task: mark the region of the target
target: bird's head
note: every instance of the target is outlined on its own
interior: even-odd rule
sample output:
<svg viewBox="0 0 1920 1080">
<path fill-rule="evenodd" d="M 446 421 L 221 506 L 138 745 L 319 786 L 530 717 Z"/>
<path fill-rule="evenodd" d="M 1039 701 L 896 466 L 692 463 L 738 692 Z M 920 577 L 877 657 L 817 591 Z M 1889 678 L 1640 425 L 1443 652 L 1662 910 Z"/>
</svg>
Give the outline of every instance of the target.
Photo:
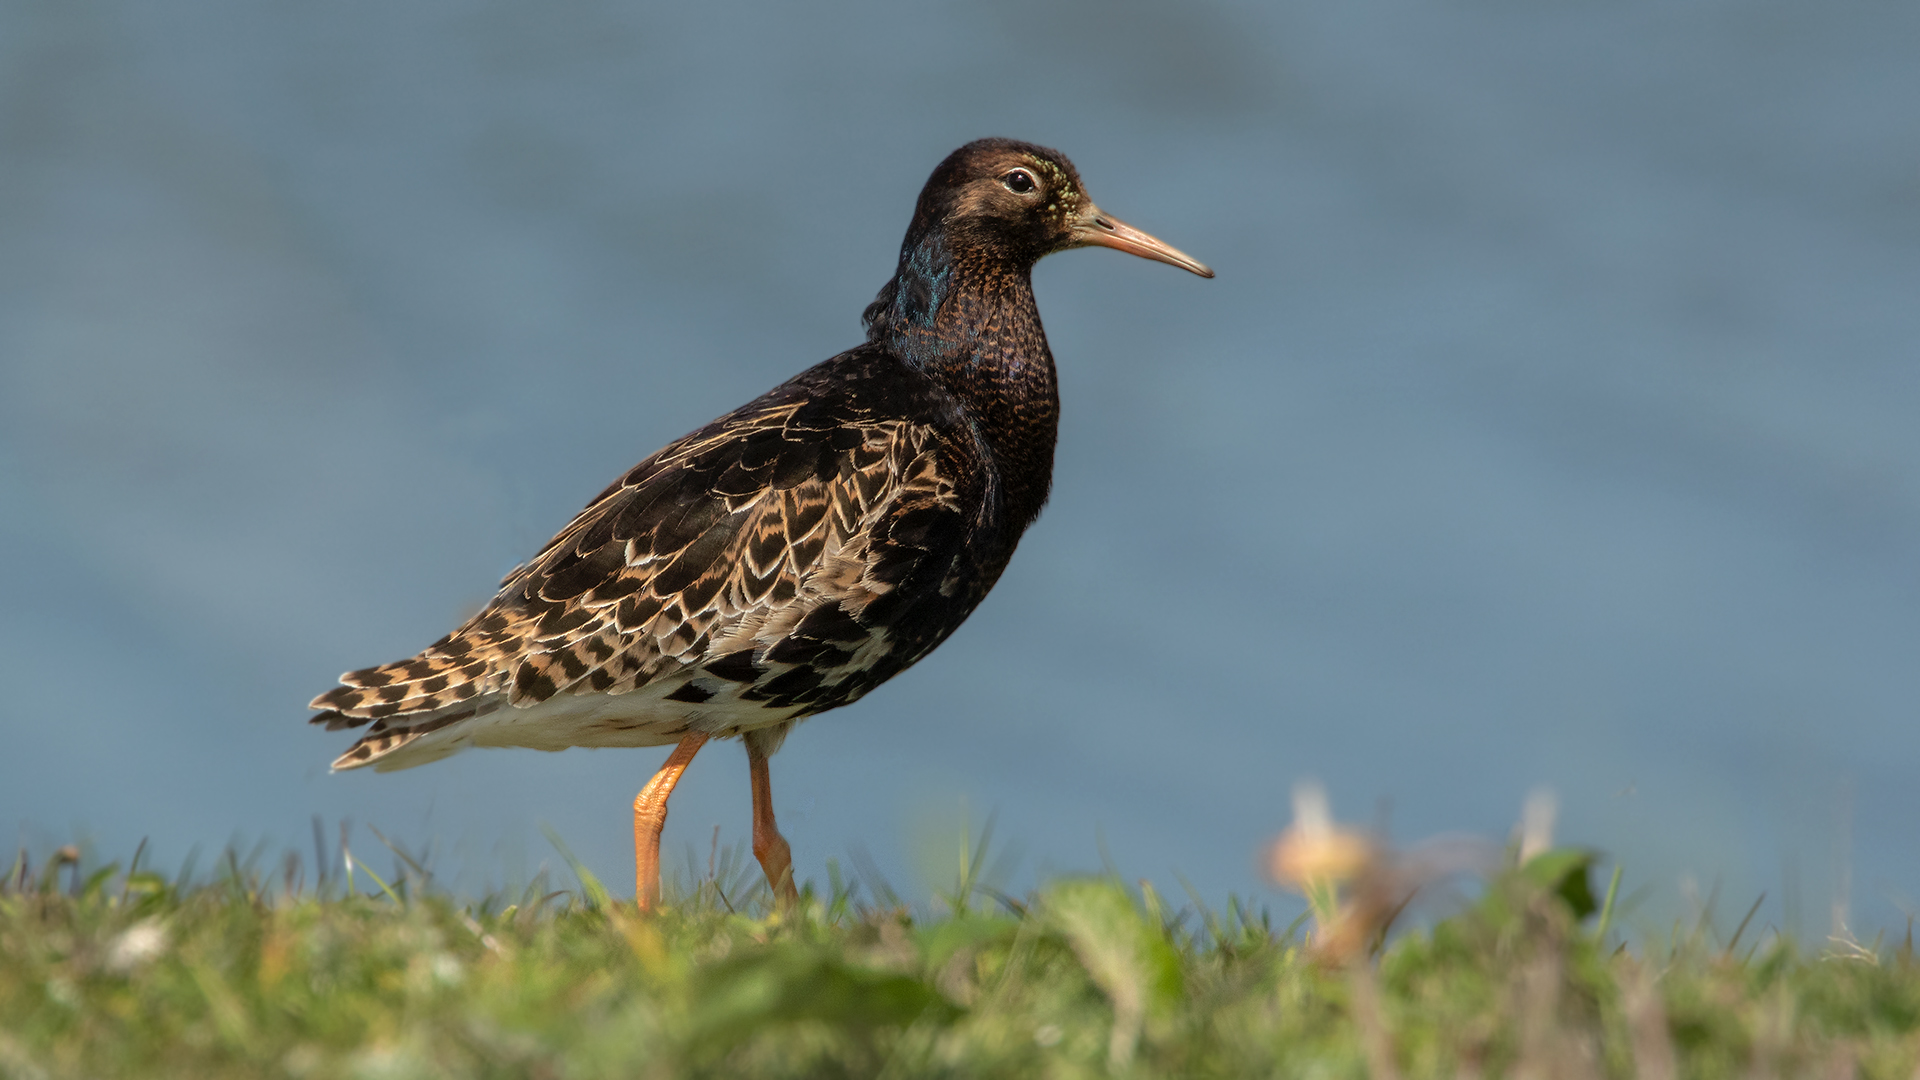
<svg viewBox="0 0 1920 1080">
<path fill-rule="evenodd" d="M 942 233 L 949 248 L 968 250 L 1026 269 L 1046 254 L 1075 247 L 1104 246 L 1183 268 L 1202 277 L 1213 277 L 1211 269 L 1175 248 L 1102 212 L 1089 198 L 1072 163 L 1057 151 L 1024 142 L 993 138 L 972 142 L 951 153 L 934 171 L 921 193 L 903 255 L 910 254 L 920 240 L 935 232 Z"/>
</svg>

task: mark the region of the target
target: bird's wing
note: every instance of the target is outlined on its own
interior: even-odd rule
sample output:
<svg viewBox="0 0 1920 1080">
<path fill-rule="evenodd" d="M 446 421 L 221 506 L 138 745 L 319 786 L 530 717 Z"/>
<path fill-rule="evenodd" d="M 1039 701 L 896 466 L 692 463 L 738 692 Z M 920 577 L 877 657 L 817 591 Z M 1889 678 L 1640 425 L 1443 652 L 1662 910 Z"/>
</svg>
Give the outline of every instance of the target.
<svg viewBox="0 0 1920 1080">
<path fill-rule="evenodd" d="M 927 604 L 909 599 L 922 592 L 939 601 L 940 583 L 955 576 L 968 525 L 969 473 L 954 461 L 954 442 L 925 422 L 779 391 L 664 448 L 603 492 L 531 561 L 508 576 L 494 602 L 457 630 L 412 658 L 350 673 L 312 703 L 330 729 L 381 721 L 380 728 L 451 722 L 461 701 L 503 692 L 514 705 L 530 705 L 564 691 L 622 694 L 664 677 L 706 675 L 751 685 L 743 696 L 812 711 L 849 701 L 933 647 L 922 630 Z M 879 677 L 842 687 L 821 672 L 859 663 Z M 915 627 L 894 657 L 887 628 L 903 620 Z"/>
</svg>

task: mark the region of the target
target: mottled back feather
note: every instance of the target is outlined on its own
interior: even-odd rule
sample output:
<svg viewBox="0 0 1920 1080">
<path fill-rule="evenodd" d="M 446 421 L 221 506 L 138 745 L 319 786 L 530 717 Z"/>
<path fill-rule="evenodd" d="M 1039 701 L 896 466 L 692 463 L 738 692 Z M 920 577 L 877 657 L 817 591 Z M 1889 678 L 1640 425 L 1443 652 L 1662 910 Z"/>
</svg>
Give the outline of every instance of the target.
<svg viewBox="0 0 1920 1080">
<path fill-rule="evenodd" d="M 493 601 L 463 626 L 410 659 L 347 673 L 312 705 L 329 729 L 375 725 L 335 766 L 360 766 L 479 712 L 471 703 L 527 708 L 562 694 L 626 695 L 645 687 L 674 684 L 628 720 L 672 729 L 716 697 L 756 705 L 720 734 L 803 716 L 850 702 L 921 657 L 959 625 L 1012 553 L 969 549 L 968 539 L 991 521 L 977 436 L 949 392 L 870 345 L 836 357 L 659 451 L 605 490 L 531 560 L 508 576 Z"/>
</svg>

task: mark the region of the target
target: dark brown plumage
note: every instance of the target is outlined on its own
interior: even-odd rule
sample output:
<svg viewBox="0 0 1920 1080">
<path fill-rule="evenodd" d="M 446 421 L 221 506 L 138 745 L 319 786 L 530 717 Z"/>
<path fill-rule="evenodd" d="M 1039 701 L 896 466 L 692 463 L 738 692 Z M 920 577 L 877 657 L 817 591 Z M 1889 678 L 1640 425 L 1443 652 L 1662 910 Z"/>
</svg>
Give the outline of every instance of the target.
<svg viewBox="0 0 1920 1080">
<path fill-rule="evenodd" d="M 777 890 L 792 893 L 784 844 L 774 827 L 764 763 L 798 719 L 851 702 L 929 653 L 970 614 L 998 578 L 1048 495 L 1059 411 L 1054 367 L 1030 288 L 1031 265 L 1046 253 L 1073 246 L 1106 245 L 1212 276 L 1200 263 L 1100 213 L 1084 193 L 1072 165 L 1055 151 L 1008 140 L 979 140 L 943 160 L 921 192 L 895 274 L 864 314 L 869 339 L 658 451 L 608 488 L 527 564 L 509 575 L 489 607 L 414 658 L 349 673 L 311 704 L 326 728 L 368 727 L 333 767 L 406 768 L 469 746 L 681 746 L 635 806 L 640 902 L 651 901 L 646 830 L 655 846 L 673 781 L 706 738 L 743 735 L 754 772 L 756 847 Z"/>
</svg>

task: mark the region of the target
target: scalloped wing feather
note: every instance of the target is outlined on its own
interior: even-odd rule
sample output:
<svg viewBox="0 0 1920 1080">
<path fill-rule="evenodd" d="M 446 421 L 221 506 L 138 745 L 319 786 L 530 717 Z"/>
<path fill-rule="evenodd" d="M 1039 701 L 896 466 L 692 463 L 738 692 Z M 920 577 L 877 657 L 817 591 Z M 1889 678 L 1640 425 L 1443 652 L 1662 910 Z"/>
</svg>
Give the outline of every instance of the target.
<svg viewBox="0 0 1920 1080">
<path fill-rule="evenodd" d="M 436 759 L 465 745 L 646 745 L 669 741 L 693 725 L 720 735 L 774 726 L 851 701 L 924 655 L 969 613 L 998 571 L 971 589 L 958 588 L 978 494 L 962 488 L 972 447 L 926 423 L 861 414 L 844 400 L 827 409 L 795 381 L 644 460 L 599 496 L 529 563 L 513 572 L 488 608 L 413 658 L 352 672 L 311 704 L 329 730 L 373 724 L 333 767 L 404 767 Z M 611 699 L 569 704 L 579 694 Z"/>
</svg>

